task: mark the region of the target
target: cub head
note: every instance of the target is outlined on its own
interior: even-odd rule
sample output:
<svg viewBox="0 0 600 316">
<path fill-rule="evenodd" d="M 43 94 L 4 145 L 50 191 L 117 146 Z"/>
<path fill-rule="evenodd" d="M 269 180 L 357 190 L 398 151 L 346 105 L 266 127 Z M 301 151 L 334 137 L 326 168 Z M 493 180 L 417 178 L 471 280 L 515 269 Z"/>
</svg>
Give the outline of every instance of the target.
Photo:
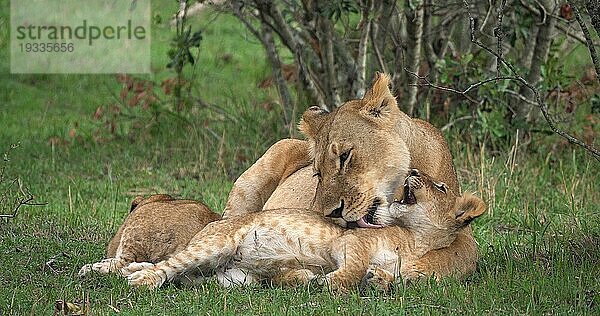
<svg viewBox="0 0 600 316">
<path fill-rule="evenodd" d="M 362 99 L 348 101 L 330 113 L 313 106 L 304 113 L 299 127 L 309 140 L 313 162 L 314 177 L 318 177 L 318 184 L 313 207 L 343 227 L 379 227 L 365 220 L 367 214 L 381 206 L 388 206 L 388 201 L 392 201 L 395 189 L 402 181 L 409 170 L 410 160 L 409 151 L 398 128 L 407 116 L 399 110 L 396 100 L 389 90 L 390 80 L 389 75 L 378 73 L 371 87 Z"/>
<path fill-rule="evenodd" d="M 384 226 L 395 225 L 406 227 L 415 233 L 422 244 L 422 238 L 438 244 L 434 248 L 439 248 L 447 246 L 453 241 L 458 231 L 485 212 L 486 205 L 479 197 L 466 193 L 461 196 L 456 195 L 445 183 L 437 182 L 425 174 L 420 172 L 416 169 L 412 169 L 402 188 L 397 192 L 397 196 L 403 196 L 403 200 L 397 200 L 390 204 L 389 208 L 378 208 L 372 215 L 372 221 Z"/>
</svg>

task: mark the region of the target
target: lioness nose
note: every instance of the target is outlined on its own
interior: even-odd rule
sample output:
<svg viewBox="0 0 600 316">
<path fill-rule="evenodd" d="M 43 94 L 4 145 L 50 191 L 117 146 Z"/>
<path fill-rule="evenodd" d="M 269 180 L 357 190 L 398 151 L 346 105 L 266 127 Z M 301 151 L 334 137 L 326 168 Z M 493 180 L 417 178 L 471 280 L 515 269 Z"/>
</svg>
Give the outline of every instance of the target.
<svg viewBox="0 0 600 316">
<path fill-rule="evenodd" d="M 335 218 L 342 218 L 342 215 L 344 207 L 344 201 L 342 200 L 339 207 L 333 210 L 330 214 L 326 215 L 326 217 Z"/>
</svg>

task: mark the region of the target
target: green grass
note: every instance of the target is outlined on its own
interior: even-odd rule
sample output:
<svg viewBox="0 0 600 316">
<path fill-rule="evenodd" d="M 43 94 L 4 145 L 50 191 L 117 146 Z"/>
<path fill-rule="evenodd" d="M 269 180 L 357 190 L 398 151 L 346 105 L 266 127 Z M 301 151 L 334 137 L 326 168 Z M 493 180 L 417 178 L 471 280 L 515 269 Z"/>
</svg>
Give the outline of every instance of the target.
<svg viewBox="0 0 600 316">
<path fill-rule="evenodd" d="M 392 295 L 335 296 L 316 288 L 283 289 L 263 287 L 221 289 L 212 283 L 191 289 L 168 286 L 154 292 L 132 289 L 119 277 L 94 276 L 81 281 L 76 274 L 82 265 L 102 258 L 105 245 L 127 213 L 130 201 L 137 194 L 166 193 L 202 200 L 215 210 L 221 210 L 235 178 L 277 140 L 287 135 L 277 106 L 270 108 L 262 105 L 277 100 L 276 91 L 258 89 L 257 85 L 269 72 L 259 44 L 229 15 L 205 16 L 194 23 L 205 30 L 193 93 L 221 108 L 223 112 L 195 106 L 188 115 L 162 118 L 150 128 L 142 128 L 125 120 L 121 123 L 139 132 L 121 135 L 107 142 L 93 142 L 94 133 L 103 126 L 91 118 L 96 108 L 113 102 L 120 88 L 113 75 L 9 75 L 8 45 L 8 5 L 7 1 L 0 3 L 0 150 L 6 150 L 11 144 L 20 143 L 19 147 L 11 151 L 8 172 L 19 175 L 44 206 L 22 208 L 15 219 L 0 220 L 0 315 L 51 315 L 56 300 L 79 301 L 89 297 L 92 315 L 115 314 L 115 309 L 124 314 L 140 315 L 239 314 L 417 314 L 481 313 L 496 314 L 600 314 L 600 179 L 597 162 L 573 146 L 551 150 L 547 144 L 537 153 L 516 152 L 514 161 L 506 154 L 481 151 L 461 142 L 457 134 L 448 133 L 463 189 L 476 192 L 490 204 L 488 214 L 473 224 L 482 255 L 478 271 L 466 281 L 449 280 L 398 287 Z M 158 81 L 173 75 L 163 67 L 171 33 L 163 24 L 153 28 L 153 75 L 143 78 Z M 175 8 L 164 3 L 153 8 L 165 16 Z M 558 140 L 558 135 L 534 140 L 549 144 Z M 146 113 L 131 111 L 141 122 L 150 117 Z M 72 128 L 80 138 L 71 138 L 68 133 Z M 51 144 L 54 137 L 62 142 Z"/>
</svg>

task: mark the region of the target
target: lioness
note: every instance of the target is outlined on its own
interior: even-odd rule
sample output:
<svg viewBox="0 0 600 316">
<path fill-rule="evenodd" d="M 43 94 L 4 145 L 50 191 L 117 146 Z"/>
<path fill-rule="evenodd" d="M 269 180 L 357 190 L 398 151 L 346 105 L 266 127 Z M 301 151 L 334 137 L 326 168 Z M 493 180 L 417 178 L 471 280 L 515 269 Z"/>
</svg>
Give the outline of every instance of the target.
<svg viewBox="0 0 600 316">
<path fill-rule="evenodd" d="M 266 209 L 285 208 L 314 209 L 330 217 L 342 226 L 379 227 L 372 220 L 372 213 L 379 208 L 385 210 L 393 198 L 392 193 L 407 175 L 410 165 L 447 184 L 453 192 L 460 192 L 449 149 L 441 133 L 427 122 L 409 117 L 398 109 L 396 100 L 389 90 L 389 76 L 378 73 L 371 87 L 362 99 L 349 101 L 331 113 L 315 108 L 307 109 L 300 123 L 300 128 L 309 141 L 290 139 L 282 140 L 276 143 L 253 165 L 237 179 L 231 191 L 224 213 L 225 218 Z M 446 262 L 446 266 L 461 268 L 467 264 L 474 269 L 478 256 L 476 244 L 470 229 L 466 226 L 447 249 L 448 253 L 456 253 L 453 260 Z M 432 252 L 431 256 L 425 255 L 417 266 L 427 271 L 429 262 L 437 262 L 438 252 Z M 386 231 L 372 231 L 372 234 L 384 234 Z"/>
<path fill-rule="evenodd" d="M 462 271 L 470 271 L 471 267 L 446 269 L 442 266 L 438 269 L 414 272 L 414 263 L 429 251 L 446 247 L 453 242 L 457 235 L 470 221 L 483 213 L 485 206 L 480 199 L 472 195 L 458 196 L 444 184 L 435 182 L 414 169 L 397 195 L 405 195 L 404 199 L 385 211 L 378 209 L 372 220 L 382 227 L 374 234 L 374 229 L 360 228 L 347 230 L 310 211 L 300 211 L 296 209 L 283 209 L 269 210 L 226 218 L 209 224 L 192 239 L 185 250 L 166 260 L 132 273 L 128 278 L 131 285 L 155 288 L 183 273 L 188 273 L 197 268 L 206 275 L 219 271 L 244 271 L 244 279 L 239 282 L 246 284 L 250 280 L 270 279 L 276 283 L 286 284 L 305 283 L 313 279 L 320 273 L 325 273 L 324 281 L 334 289 L 345 290 L 359 283 L 370 265 L 375 265 L 393 277 L 400 276 L 405 279 L 417 278 L 424 274 L 434 273 L 440 276 L 451 274 L 462 276 Z M 445 256 L 453 253 L 445 253 L 437 259 L 441 262 L 447 262 Z M 394 226 L 401 223 L 407 227 Z"/>
<path fill-rule="evenodd" d="M 132 262 L 144 262 L 155 263 L 167 259 L 172 255 L 184 249 L 190 240 L 205 226 L 209 223 L 218 220 L 221 216 L 211 211 L 202 203 L 189 200 L 177 200 L 168 195 L 160 194 L 145 198 L 138 196 L 132 201 L 130 211 L 126 219 L 108 245 L 106 251 L 107 259 L 91 264 L 87 264 L 80 269 L 78 276 L 82 277 L 91 271 L 96 271 L 100 273 L 118 273 Z"/>
<path fill-rule="evenodd" d="M 396 99 L 389 90 L 389 75 L 378 73 L 371 87 L 362 99 L 348 101 L 330 113 L 315 107 L 309 108 L 303 115 L 299 127 L 309 141 L 303 145 L 296 141 L 291 145 L 284 145 L 286 151 L 280 161 L 258 161 L 264 168 L 249 170 L 239 178 L 226 207 L 225 217 L 241 213 L 260 210 L 281 181 L 299 169 L 312 163 L 312 174 L 317 181 L 302 179 L 302 187 L 310 188 L 315 183 L 314 208 L 325 215 L 336 219 L 341 226 L 369 226 L 368 210 L 381 205 L 386 206 L 391 200 L 396 188 L 401 184 L 410 168 L 416 168 L 447 184 L 455 193 L 460 191 L 451 155 L 446 142 L 440 132 L 427 122 L 411 118 L 399 110 Z"/>
</svg>

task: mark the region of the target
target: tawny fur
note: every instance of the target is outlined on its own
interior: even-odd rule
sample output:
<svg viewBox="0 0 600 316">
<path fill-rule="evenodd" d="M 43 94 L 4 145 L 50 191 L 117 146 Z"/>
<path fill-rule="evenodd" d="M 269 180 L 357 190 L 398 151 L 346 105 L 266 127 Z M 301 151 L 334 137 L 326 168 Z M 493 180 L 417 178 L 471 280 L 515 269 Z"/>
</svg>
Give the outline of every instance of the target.
<svg viewBox="0 0 600 316">
<path fill-rule="evenodd" d="M 344 201 L 340 224 L 357 221 L 367 213 L 367 209 L 377 200 L 384 204 L 390 202 L 395 189 L 407 174 L 409 168 L 416 168 L 447 184 L 455 193 L 460 191 L 451 155 L 446 142 L 440 132 L 427 122 L 409 117 L 399 109 L 395 98 L 389 90 L 390 79 L 387 75 L 379 73 L 363 99 L 348 101 L 330 113 L 314 107 L 304 112 L 299 128 L 308 137 L 308 141 L 294 140 L 283 140 L 274 145 L 249 169 L 239 178 L 231 192 L 224 217 L 262 209 L 268 199 L 280 199 L 287 205 L 286 200 L 310 201 L 313 208 L 327 216 Z M 302 179 L 296 177 L 295 181 L 299 186 L 287 186 L 291 189 L 272 194 L 274 190 L 286 184 L 285 180 L 296 171 L 303 169 Z M 344 164 L 340 164 L 340 156 L 348 154 Z M 270 203 L 269 208 L 279 207 L 278 203 Z M 323 179 L 318 184 L 317 177 Z M 301 207 L 312 208 L 305 204 Z"/>
<path fill-rule="evenodd" d="M 306 283 L 324 274 L 322 280 L 334 289 L 343 291 L 358 285 L 370 266 L 375 266 L 397 278 L 408 280 L 431 274 L 442 276 L 452 274 L 460 277 L 472 270 L 475 263 L 464 261 L 463 266 L 456 266 L 448 272 L 444 269 L 435 270 L 426 268 L 415 272 L 419 259 L 432 250 L 447 247 L 467 223 L 454 220 L 441 221 L 438 213 L 454 214 L 457 209 L 463 210 L 464 216 L 476 214 L 469 208 L 475 204 L 465 202 L 453 195 L 448 199 L 440 199 L 435 191 L 430 195 L 421 195 L 424 201 L 419 201 L 421 215 L 409 216 L 394 209 L 380 216 L 389 220 L 390 224 L 401 223 L 407 227 L 391 226 L 376 230 L 363 228 L 347 230 L 310 211 L 293 209 L 279 209 L 234 216 L 211 223 L 195 236 L 185 250 L 166 260 L 132 273 L 128 278 L 131 285 L 154 288 L 182 274 L 197 271 L 204 275 L 219 273 L 225 274 L 229 271 L 244 271 L 244 277 L 253 280 L 269 280 L 276 283 L 287 284 Z M 417 219 L 419 230 L 412 230 L 412 219 Z M 431 186 L 424 186 L 418 190 L 431 190 Z M 439 238 L 439 230 L 443 231 L 444 238 Z M 430 181 L 423 174 L 423 179 Z"/>
<path fill-rule="evenodd" d="M 380 208 L 373 214 L 375 222 L 388 226 L 400 225 L 412 233 L 413 248 L 401 258 L 409 258 L 407 264 L 402 264 L 400 274 L 405 281 L 419 278 L 423 276 L 434 276 L 438 279 L 448 276 L 454 276 L 459 278 L 469 275 L 476 267 L 476 257 L 462 257 L 465 251 L 477 253 L 474 245 L 459 238 L 464 235 L 465 230 L 470 231 L 469 223 L 474 219 L 482 215 L 486 209 L 485 203 L 479 198 L 471 194 L 458 195 L 444 183 L 435 181 L 426 174 L 422 173 L 416 169 L 412 169 L 410 175 L 404 182 L 405 192 L 410 191 L 414 198 L 410 205 L 404 200 L 395 200 L 388 209 Z M 378 266 L 371 266 L 365 276 L 367 283 L 374 283 L 377 288 L 388 289 L 393 282 L 398 279 L 398 274 Z M 396 194 L 406 199 L 403 194 Z"/>
<path fill-rule="evenodd" d="M 195 201 L 174 199 L 168 195 L 153 195 L 147 198 L 137 197 L 133 200 L 130 212 L 116 234 L 108 244 L 106 252 L 106 259 L 96 263 L 86 265 L 80 269 L 79 275 L 83 276 L 91 271 L 97 271 L 101 273 L 120 273 L 122 269 L 134 262 L 144 262 L 155 263 L 167 259 L 175 253 L 183 250 L 191 239 L 203 228 L 209 223 L 218 220 L 221 216 L 211 211 L 202 203 Z"/>
<path fill-rule="evenodd" d="M 362 100 L 351 100 L 330 114 L 312 107 L 304 113 L 300 128 L 308 137 L 308 141 L 287 139 L 277 142 L 252 166 L 237 180 L 230 194 L 223 217 L 227 217 L 267 209 L 283 208 L 314 209 L 327 214 L 344 199 L 346 219 L 337 219 L 339 224 L 346 225 L 348 221 L 354 221 L 365 215 L 369 203 L 367 198 L 362 199 L 363 203 L 347 203 L 360 195 L 369 195 L 372 201 L 377 193 L 386 195 L 381 207 L 385 208 L 394 198 L 390 195 L 406 175 L 410 166 L 418 169 L 447 184 L 452 191 L 460 192 L 452 158 L 446 142 L 440 132 L 427 122 L 409 117 L 397 108 L 397 104 L 388 87 L 389 79 L 386 75 L 377 74 L 372 87 Z M 426 271 L 433 269 L 462 270 L 468 268 L 473 272 L 478 255 L 476 243 L 468 225 L 447 248 L 430 252 L 415 263 L 415 269 Z M 339 174 L 339 157 L 328 153 L 332 144 L 337 152 L 350 148 L 354 151 L 343 174 Z M 320 172 L 323 184 L 317 193 L 318 179 L 316 171 Z M 383 234 L 376 230 L 373 234 Z"/>
<path fill-rule="evenodd" d="M 300 169 L 311 164 L 311 160 L 308 154 L 308 144 L 306 141 L 291 139 L 287 139 L 278 142 L 271 146 L 264 155 L 260 158 L 236 180 L 235 184 L 230 193 L 224 212 L 224 217 L 234 216 L 262 210 L 268 199 L 273 199 L 272 195 L 273 191 L 281 185 L 285 185 L 283 182 L 291 175 Z M 312 198 L 301 189 L 306 186 L 302 185 L 297 187 L 288 187 L 292 194 L 283 196 L 283 199 L 301 200 L 299 205 L 307 205 L 302 202 L 311 202 Z M 300 191 L 294 194 L 295 189 Z M 311 201 L 306 201 L 307 196 Z"/>
</svg>

